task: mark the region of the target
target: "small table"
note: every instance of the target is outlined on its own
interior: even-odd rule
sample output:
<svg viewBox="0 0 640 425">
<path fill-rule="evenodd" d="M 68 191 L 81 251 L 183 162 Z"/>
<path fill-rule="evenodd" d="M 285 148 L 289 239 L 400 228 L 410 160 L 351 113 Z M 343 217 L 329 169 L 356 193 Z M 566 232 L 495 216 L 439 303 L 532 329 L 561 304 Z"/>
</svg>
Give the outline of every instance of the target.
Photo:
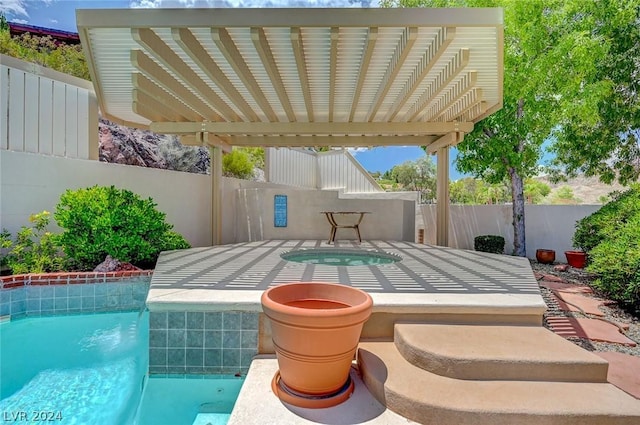
<svg viewBox="0 0 640 425">
<path fill-rule="evenodd" d="M 359 226 L 362 221 L 365 214 L 369 214 L 371 212 L 347 211 L 325 211 L 321 213 L 326 215 L 327 219 L 331 225 L 330 237 L 327 243 L 330 244 L 335 241 L 336 232 L 338 228 L 351 228 L 355 230 L 358 237 L 359 242 L 361 243 L 361 235 L 359 230 Z M 336 220 L 335 215 L 357 215 L 358 213 L 360 216 L 355 224 L 339 224 Z"/>
</svg>

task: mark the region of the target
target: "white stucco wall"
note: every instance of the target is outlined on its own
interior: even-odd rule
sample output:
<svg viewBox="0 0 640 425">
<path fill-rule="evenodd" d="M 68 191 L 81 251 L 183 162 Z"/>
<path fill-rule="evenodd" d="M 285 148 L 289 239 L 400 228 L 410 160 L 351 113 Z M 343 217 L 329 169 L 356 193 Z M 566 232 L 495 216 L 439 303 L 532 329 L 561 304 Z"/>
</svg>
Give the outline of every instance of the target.
<svg viewBox="0 0 640 425">
<path fill-rule="evenodd" d="M 556 250 L 556 261 L 565 261 L 563 252 L 572 249 L 572 239 L 575 229 L 576 221 L 591 214 L 599 209 L 602 205 L 525 205 L 525 216 L 526 250 L 528 258 L 535 258 L 535 251 L 540 248 Z M 503 236 L 505 240 L 505 252 L 509 255 L 513 250 L 513 233 L 511 205 L 450 205 L 450 213 L 449 246 L 464 249 L 473 249 L 474 238 L 479 235 L 493 234 Z M 436 205 L 423 205 L 422 210 L 425 227 L 425 243 L 434 244 L 436 231 Z"/>
<path fill-rule="evenodd" d="M 22 225 L 29 225 L 29 215 L 45 210 L 53 212 L 64 190 L 100 185 L 110 185 L 131 190 L 143 197 L 151 197 L 158 205 L 158 209 L 166 213 L 168 221 L 195 246 L 209 246 L 211 242 L 211 176 L 59 157 L 0 150 L 0 228 L 7 228 L 13 235 Z M 378 200 L 340 199 L 337 191 L 310 190 L 275 184 L 223 178 L 223 239 L 224 244 L 271 238 L 299 239 L 328 237 L 329 225 L 325 217 L 318 212 L 328 210 L 355 210 L 373 212 L 364 219 L 361 229 L 363 237 L 369 239 L 414 240 L 413 231 L 414 221 L 410 214 L 416 203 L 402 200 Z M 273 197 L 276 193 L 289 196 L 289 223 L 287 228 L 274 228 L 273 223 Z M 338 232 L 338 238 L 353 238 L 353 231 L 347 229 Z"/>
<path fill-rule="evenodd" d="M 147 168 L 105 163 L 95 161 L 0 150 L 0 228 L 7 228 L 13 235 L 22 225 L 29 225 L 28 216 L 46 209 L 53 213 L 61 195 L 67 189 L 75 189 L 98 185 L 114 185 L 119 188 L 129 189 L 143 197 L 151 197 L 158 204 L 157 208 L 167 214 L 167 221 L 174 225 L 174 230 L 182 234 L 195 246 L 208 246 L 211 240 L 210 209 L 210 176 Z"/>
</svg>

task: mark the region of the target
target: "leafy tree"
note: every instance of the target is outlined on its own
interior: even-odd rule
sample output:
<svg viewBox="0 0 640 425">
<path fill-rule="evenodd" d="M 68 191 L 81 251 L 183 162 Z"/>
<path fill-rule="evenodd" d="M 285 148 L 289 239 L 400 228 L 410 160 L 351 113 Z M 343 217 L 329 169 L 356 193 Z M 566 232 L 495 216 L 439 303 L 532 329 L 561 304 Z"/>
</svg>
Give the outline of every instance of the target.
<svg viewBox="0 0 640 425">
<path fill-rule="evenodd" d="M 551 192 L 551 188 L 545 183 L 538 180 L 532 179 L 527 179 L 524 184 L 524 193 L 525 197 L 528 202 L 533 204 L 537 204 L 541 203 L 546 196 Z"/>
<path fill-rule="evenodd" d="M 436 181 L 435 177 L 436 169 L 430 157 L 426 155 L 415 161 L 407 161 L 399 165 L 394 166 L 390 171 L 391 177 L 394 181 L 402 185 L 404 190 L 420 191 L 422 200 L 432 199 L 435 197 L 436 187 Z"/>
<path fill-rule="evenodd" d="M 565 185 L 560 187 L 552 194 L 551 199 L 551 204 L 578 204 L 581 200 L 575 196 L 571 187 Z"/>
<path fill-rule="evenodd" d="M 389 0 L 382 2 L 384 6 L 477 7 L 504 7 L 504 89 L 503 108 L 480 122 L 458 147 L 459 151 L 457 166 L 459 170 L 470 173 L 491 183 L 509 181 L 513 205 L 514 255 L 525 256 L 524 179 L 538 173 L 538 162 L 541 157 L 543 142 L 564 129 L 565 124 L 573 121 L 595 124 L 597 105 L 606 99 L 611 91 L 611 82 L 603 77 L 598 64 L 608 55 L 611 40 L 594 29 L 594 25 L 607 19 L 607 11 L 623 7 L 626 0 L 611 0 L 607 2 L 586 2 L 579 0 Z M 593 12 L 601 6 L 606 11 Z"/>
<path fill-rule="evenodd" d="M 5 16 L 4 13 L 0 13 L 0 31 L 9 31 L 9 26 Z"/>
<path fill-rule="evenodd" d="M 607 54 L 593 54 L 592 58 L 596 64 L 596 72 L 583 77 L 585 86 L 583 103 L 593 104 L 589 114 L 576 114 L 565 118 L 556 132 L 557 142 L 551 146 L 556 156 L 552 164 L 555 178 L 583 173 L 587 176 L 598 176 L 604 183 L 610 183 L 617 179 L 623 185 L 638 180 L 640 173 L 640 80 L 640 3 L 636 0 L 611 0 L 597 2 L 585 1 L 573 8 L 574 20 L 582 20 L 592 37 L 601 40 Z M 593 92 L 585 89 L 591 86 L 599 88 Z"/>
</svg>

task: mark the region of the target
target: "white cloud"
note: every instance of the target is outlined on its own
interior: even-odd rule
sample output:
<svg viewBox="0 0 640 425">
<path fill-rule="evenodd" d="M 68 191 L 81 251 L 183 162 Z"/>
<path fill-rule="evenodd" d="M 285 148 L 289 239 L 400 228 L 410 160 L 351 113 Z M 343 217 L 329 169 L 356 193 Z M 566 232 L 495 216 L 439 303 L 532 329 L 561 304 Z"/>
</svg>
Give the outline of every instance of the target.
<svg viewBox="0 0 640 425">
<path fill-rule="evenodd" d="M 11 19 L 10 22 L 18 24 L 27 24 L 28 22 L 28 20 L 20 19 Z"/>
<path fill-rule="evenodd" d="M 28 16 L 25 5 L 26 1 L 24 0 L 0 0 L 0 12 L 7 14 L 12 14 L 24 16 Z"/>
<path fill-rule="evenodd" d="M 354 156 L 361 152 L 367 151 L 370 148 L 364 147 L 358 147 L 354 148 L 347 148 L 348 151 Z"/>
<path fill-rule="evenodd" d="M 378 5 L 378 0 L 131 0 L 130 5 L 133 8 L 182 8 L 186 7 L 201 8 L 260 8 L 295 7 L 369 7 Z"/>
<path fill-rule="evenodd" d="M 58 22 L 58 20 L 56 19 L 51 19 L 48 21 L 54 24 L 57 24 Z"/>
</svg>

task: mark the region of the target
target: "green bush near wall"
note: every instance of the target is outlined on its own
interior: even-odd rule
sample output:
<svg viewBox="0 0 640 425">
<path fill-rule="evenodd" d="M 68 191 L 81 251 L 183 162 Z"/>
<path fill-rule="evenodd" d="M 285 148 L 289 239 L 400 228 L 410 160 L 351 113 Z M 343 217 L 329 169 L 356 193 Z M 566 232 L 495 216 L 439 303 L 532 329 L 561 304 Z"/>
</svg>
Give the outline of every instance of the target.
<svg viewBox="0 0 640 425">
<path fill-rule="evenodd" d="M 626 191 L 614 195 L 612 200 L 594 213 L 577 222 L 573 240 L 574 245 L 584 250 L 588 256 L 588 262 L 587 271 L 594 273 L 596 277 L 593 283 L 596 288 L 602 291 L 610 298 L 621 303 L 634 310 L 640 311 L 640 185 L 636 184 Z"/>
<path fill-rule="evenodd" d="M 497 235 L 481 235 L 474 238 L 474 249 L 478 251 L 499 254 L 504 254 L 505 239 L 501 236 Z"/>
<path fill-rule="evenodd" d="M 65 230 L 59 237 L 59 242 L 68 258 L 77 270 L 91 270 L 109 255 L 123 262 L 129 262 L 143 268 L 153 267 L 160 252 L 166 250 L 188 248 L 189 244 L 182 236 L 172 231 L 172 225 L 165 222 L 166 214 L 157 210 L 156 205 L 151 198 L 143 199 L 129 190 L 118 189 L 113 186 L 109 187 L 94 186 L 86 189 L 68 190 L 62 195 L 54 215 L 58 225 Z"/>
</svg>

